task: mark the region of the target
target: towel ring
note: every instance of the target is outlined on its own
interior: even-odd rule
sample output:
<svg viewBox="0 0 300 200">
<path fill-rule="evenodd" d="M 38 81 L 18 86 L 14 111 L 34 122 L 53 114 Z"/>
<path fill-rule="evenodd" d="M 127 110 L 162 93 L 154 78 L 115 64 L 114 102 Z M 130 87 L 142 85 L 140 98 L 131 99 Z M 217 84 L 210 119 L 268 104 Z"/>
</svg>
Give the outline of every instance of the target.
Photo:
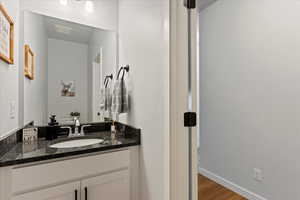
<svg viewBox="0 0 300 200">
<path fill-rule="evenodd" d="M 126 71 L 128 74 L 130 66 L 128 65 L 124 66 L 126 67 L 121 67 L 118 72 L 117 76 L 117 80 L 119 80 L 119 78 L 121 71 L 123 72 L 122 76 L 121 80 L 122 79 L 123 81 L 124 77 Z"/>
<path fill-rule="evenodd" d="M 113 80 L 113 74 L 109 75 L 108 74 L 105 78 L 104 83 L 104 85 L 106 89 L 109 82 L 109 80 Z"/>
</svg>

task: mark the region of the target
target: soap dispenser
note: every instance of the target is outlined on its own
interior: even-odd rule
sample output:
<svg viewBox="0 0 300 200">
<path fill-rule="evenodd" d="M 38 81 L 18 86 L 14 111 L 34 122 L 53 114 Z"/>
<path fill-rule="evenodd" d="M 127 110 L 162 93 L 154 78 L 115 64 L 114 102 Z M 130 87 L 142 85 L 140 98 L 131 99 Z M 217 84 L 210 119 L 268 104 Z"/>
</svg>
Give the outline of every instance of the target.
<svg viewBox="0 0 300 200">
<path fill-rule="evenodd" d="M 50 119 L 50 123 L 49 121 L 46 133 L 46 140 L 52 140 L 57 138 L 57 133 L 59 128 L 58 124 L 59 126 L 59 124 L 56 119 L 56 115 L 51 115 L 49 119 Z"/>
</svg>

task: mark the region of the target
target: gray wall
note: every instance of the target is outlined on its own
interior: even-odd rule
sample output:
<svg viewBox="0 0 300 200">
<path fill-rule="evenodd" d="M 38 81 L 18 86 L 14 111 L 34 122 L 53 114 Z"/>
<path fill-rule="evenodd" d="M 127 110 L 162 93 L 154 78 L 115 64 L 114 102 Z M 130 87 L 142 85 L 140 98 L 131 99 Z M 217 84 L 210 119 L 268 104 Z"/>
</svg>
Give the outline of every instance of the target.
<svg viewBox="0 0 300 200">
<path fill-rule="evenodd" d="M 19 38 L 19 1 L 17 0 L 11 1 L 13 0 L 2 0 L 1 2 L 6 8 L 8 12 L 14 21 L 15 22 L 14 53 L 15 62 L 12 66 L 1 60 L 0 61 L 0 110 L 1 114 L 0 127 L 0 139 L 8 135 L 12 131 L 18 128 L 19 114 L 18 115 L 19 105 L 19 100 L 18 102 L 19 94 L 19 84 L 18 80 L 19 70 L 19 58 L 18 60 L 19 52 L 18 50 L 19 46 L 18 42 Z M 13 102 L 15 106 L 14 116 L 11 116 L 10 109 L 10 104 Z"/>
<path fill-rule="evenodd" d="M 34 120 L 34 123 L 39 125 L 47 123 L 47 100 L 48 60 L 48 43 L 46 29 L 44 22 L 44 17 L 40 15 L 35 14 L 28 12 L 24 12 L 24 20 L 25 24 L 24 29 L 24 44 L 28 44 L 35 55 L 35 80 L 29 80 L 28 78 L 24 78 L 24 123 L 26 124 Z"/>
<path fill-rule="evenodd" d="M 299 24 L 300 14 L 300 2 L 293 0 L 269 0 L 220 0 L 200 14 L 200 135 L 200 167 L 211 172 L 248 190 L 263 196 L 271 200 L 296 199 L 300 198 L 299 181 L 300 162 L 298 158 L 298 152 L 300 152 L 300 125 L 299 121 L 300 111 L 300 28 Z M 255 167 L 262 169 L 264 178 L 262 182 L 256 182 L 253 178 L 253 171 Z"/>
<path fill-rule="evenodd" d="M 71 112 L 80 112 L 80 120 L 83 122 L 87 122 L 87 69 L 88 44 L 70 42 L 62 40 L 52 39 L 48 39 L 48 98 L 48 115 L 55 114 L 59 120 L 65 119 L 69 117 Z M 76 94 L 75 97 L 61 97 L 61 92 L 62 86 L 60 81 L 64 81 L 66 83 L 70 81 L 74 81 L 76 90 Z"/>
<path fill-rule="evenodd" d="M 120 60 L 120 65 L 130 64 L 130 75 L 132 86 L 131 97 L 131 109 L 125 122 L 142 129 L 142 144 L 140 152 L 140 161 L 141 199 L 146 200 L 166 200 L 169 193 L 168 177 L 169 173 L 169 157 L 168 153 L 169 149 L 169 117 L 169 89 L 168 85 L 169 81 L 169 0 L 119 0 L 119 30 L 120 46 L 119 50 Z"/>
<path fill-rule="evenodd" d="M 93 62 L 95 62 L 95 59 L 100 52 L 101 47 L 102 49 L 102 76 L 100 81 L 96 80 L 103 87 L 103 82 L 106 75 L 113 74 L 115 77 L 117 65 L 117 33 L 113 31 L 102 30 L 98 29 L 94 29 L 94 30 L 90 37 L 88 48 L 88 79 L 87 77 L 88 83 L 88 118 L 91 122 L 93 118 L 93 91 L 92 93 L 93 87 Z M 96 95 L 98 99 L 99 103 L 99 95 Z M 100 89 L 96 92 L 100 93 Z"/>
</svg>

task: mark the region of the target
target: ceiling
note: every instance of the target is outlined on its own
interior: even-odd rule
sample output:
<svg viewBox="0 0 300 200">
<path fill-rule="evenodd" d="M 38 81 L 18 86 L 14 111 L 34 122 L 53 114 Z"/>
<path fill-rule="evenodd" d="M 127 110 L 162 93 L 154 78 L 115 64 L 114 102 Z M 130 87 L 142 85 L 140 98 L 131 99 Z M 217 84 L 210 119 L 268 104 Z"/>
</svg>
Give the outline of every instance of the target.
<svg viewBox="0 0 300 200">
<path fill-rule="evenodd" d="M 216 2 L 218 0 L 198 0 L 197 4 L 198 2 L 198 7 L 199 11 L 201 11 L 208 7 L 212 4 Z"/>
<path fill-rule="evenodd" d="M 69 41 L 80 43 L 88 43 L 91 35 L 94 29 L 94 28 L 87 26 L 59 19 L 45 16 L 45 24 L 47 31 L 48 37 L 51 38 Z"/>
</svg>

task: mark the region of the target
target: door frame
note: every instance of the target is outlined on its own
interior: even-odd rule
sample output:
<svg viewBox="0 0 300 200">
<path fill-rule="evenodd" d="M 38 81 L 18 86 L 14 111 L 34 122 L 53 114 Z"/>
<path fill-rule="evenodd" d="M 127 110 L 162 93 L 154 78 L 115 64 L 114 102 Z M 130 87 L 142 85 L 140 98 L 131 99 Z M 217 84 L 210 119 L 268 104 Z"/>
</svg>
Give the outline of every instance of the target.
<svg viewBox="0 0 300 200">
<path fill-rule="evenodd" d="M 188 129 L 183 124 L 183 113 L 187 111 L 187 65 L 188 61 L 187 50 L 188 44 L 187 37 L 187 11 L 183 4 L 183 0 L 170 0 L 170 200 L 179 200 L 188 199 Z M 192 26 L 193 60 L 192 64 L 193 78 L 192 84 L 193 104 L 193 111 L 198 113 L 198 76 L 198 50 L 197 46 L 198 13 L 195 8 L 192 12 Z M 198 200 L 198 166 L 198 153 L 197 149 L 198 139 L 198 126 L 193 129 L 193 157 L 193 183 L 192 187 L 193 193 L 193 200 Z"/>
<path fill-rule="evenodd" d="M 92 74 L 93 78 L 92 83 L 92 121 L 95 122 L 97 121 L 97 114 L 99 111 L 99 107 L 97 110 L 97 94 L 99 94 L 100 93 L 99 86 L 100 88 L 103 81 L 103 60 L 102 62 L 103 56 L 103 50 L 101 46 L 99 49 L 99 61 L 97 61 L 97 55 L 95 59 L 93 59 L 92 66 Z M 96 70 L 96 68 L 99 68 L 99 70 Z M 99 85 L 97 85 L 97 82 L 98 82 Z M 97 73 L 94 72 L 98 72 L 98 76 Z M 100 81 L 96 81 L 97 80 L 98 80 Z"/>
</svg>

